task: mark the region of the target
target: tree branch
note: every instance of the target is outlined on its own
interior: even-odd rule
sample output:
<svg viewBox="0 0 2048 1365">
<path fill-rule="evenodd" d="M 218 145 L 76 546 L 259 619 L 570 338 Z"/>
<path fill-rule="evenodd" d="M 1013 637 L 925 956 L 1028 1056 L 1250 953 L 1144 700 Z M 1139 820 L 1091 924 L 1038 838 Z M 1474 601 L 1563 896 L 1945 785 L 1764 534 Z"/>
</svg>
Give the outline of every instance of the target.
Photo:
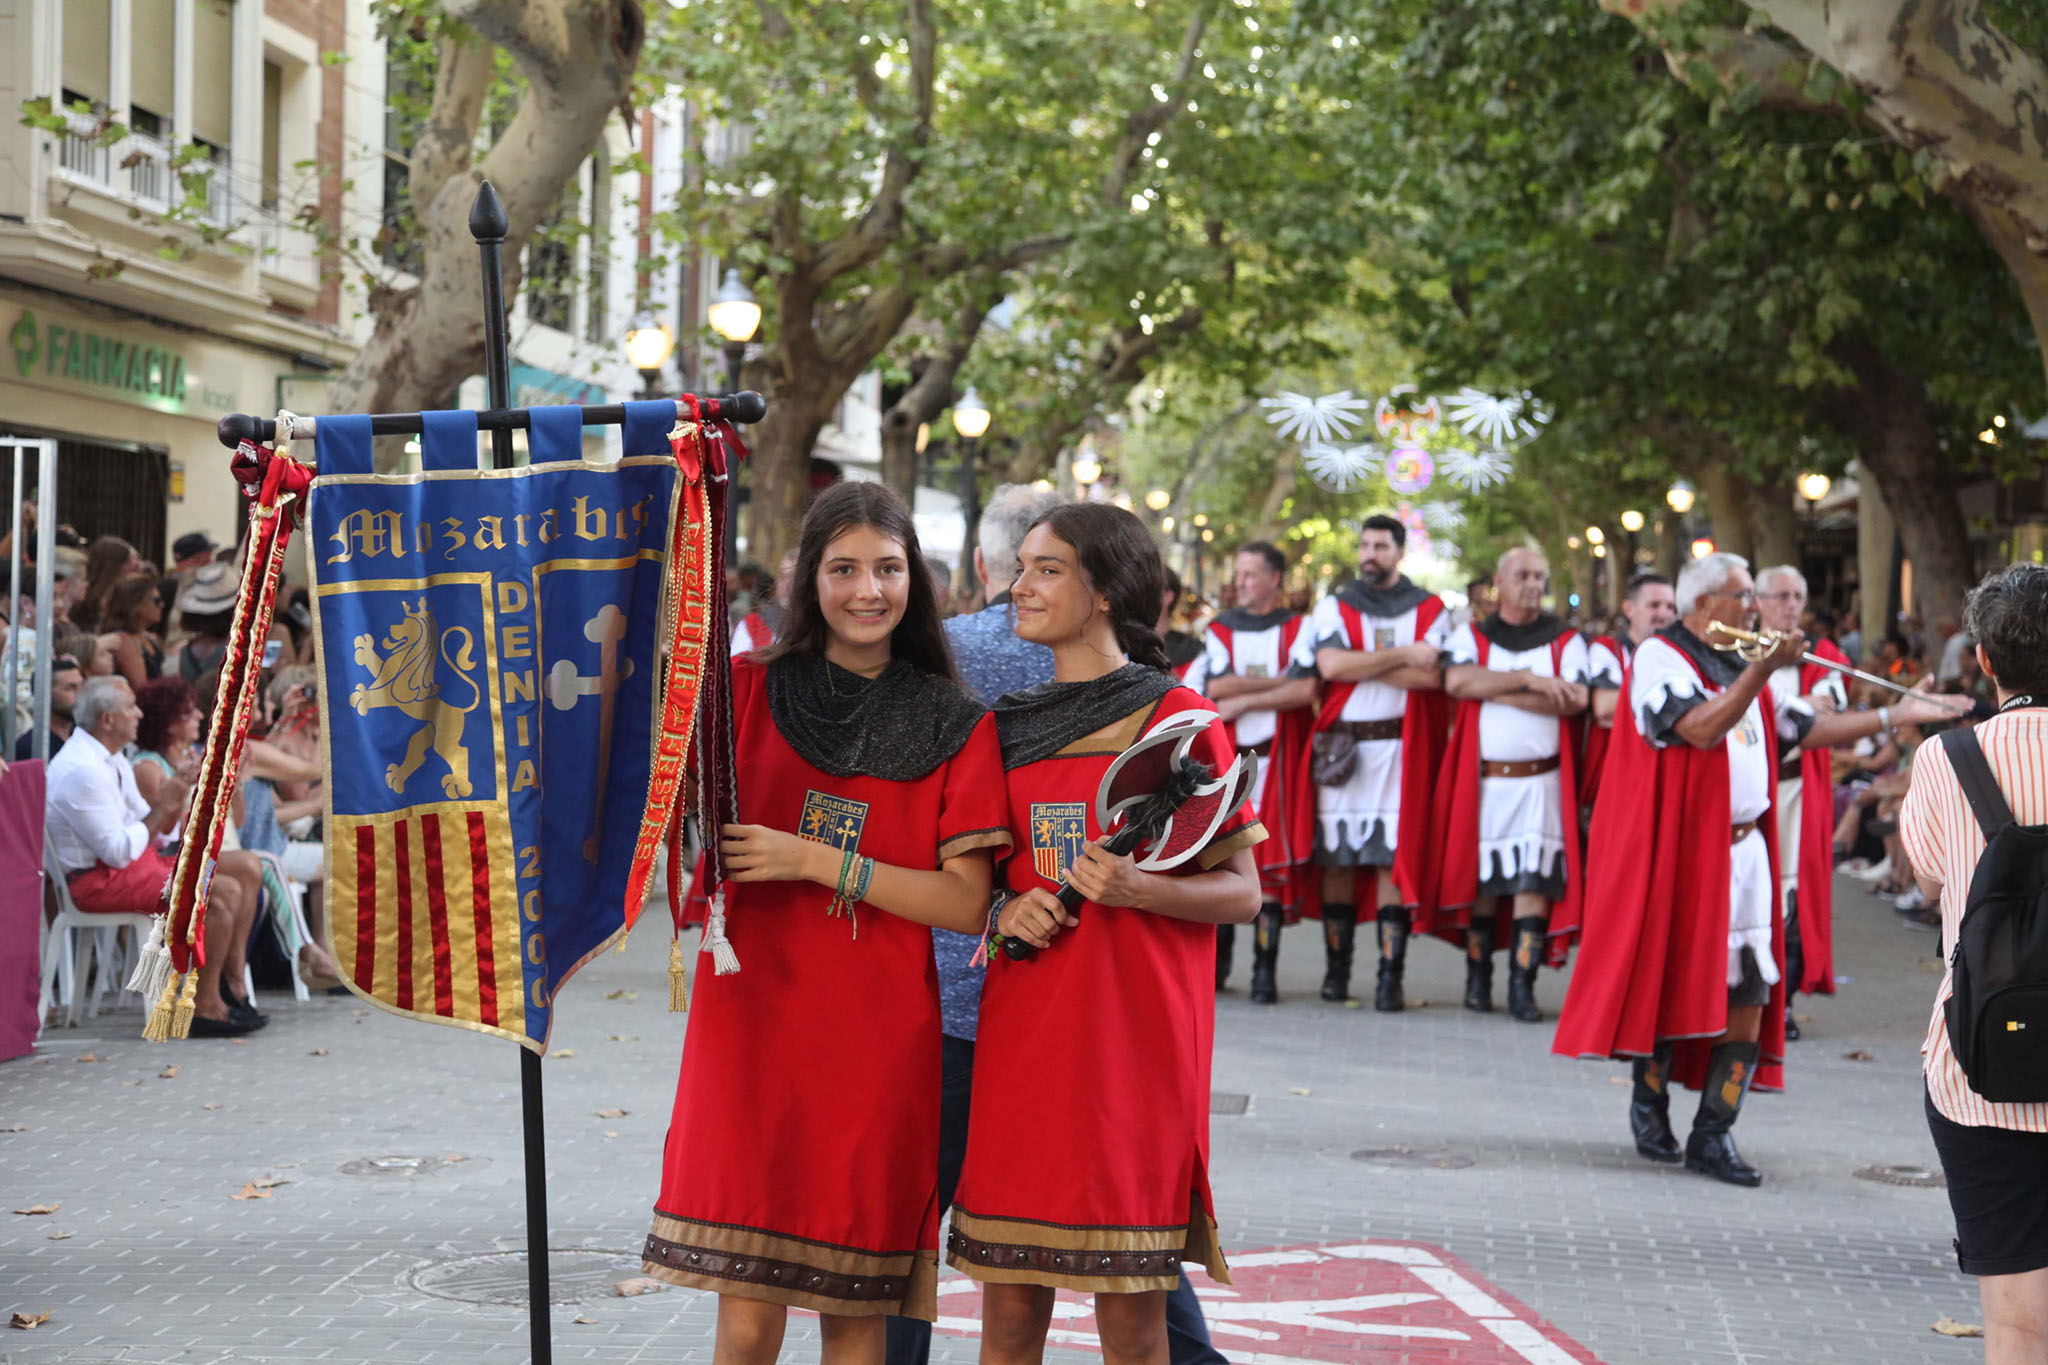
<svg viewBox="0 0 2048 1365">
<path fill-rule="evenodd" d="M 1138 163 L 1154 132 L 1162 130 L 1174 119 L 1184 103 L 1183 95 L 1198 60 L 1200 43 L 1205 30 L 1210 6 L 1205 3 L 1189 18 L 1172 78 L 1163 87 L 1167 92 L 1166 100 L 1148 99 L 1126 118 L 1123 132 L 1103 181 L 1101 196 L 1105 205 L 1115 207 L 1122 204 Z"/>
<path fill-rule="evenodd" d="M 408 191 L 417 204 L 431 203 L 451 178 L 467 170 L 471 163 L 484 100 L 494 70 L 492 45 L 475 37 L 450 35 L 441 40 L 430 113 L 411 152 Z"/>
<path fill-rule="evenodd" d="M 906 0 L 905 8 L 910 47 L 910 86 L 916 112 L 909 132 L 889 145 L 876 195 L 858 220 L 818 252 L 814 276 L 822 284 L 873 262 L 902 234 L 904 195 L 919 174 L 930 139 L 933 120 L 937 38 L 933 16 L 927 0 Z M 861 85 L 863 104 L 868 106 L 872 117 L 884 116 L 872 101 L 873 92 Z"/>
</svg>

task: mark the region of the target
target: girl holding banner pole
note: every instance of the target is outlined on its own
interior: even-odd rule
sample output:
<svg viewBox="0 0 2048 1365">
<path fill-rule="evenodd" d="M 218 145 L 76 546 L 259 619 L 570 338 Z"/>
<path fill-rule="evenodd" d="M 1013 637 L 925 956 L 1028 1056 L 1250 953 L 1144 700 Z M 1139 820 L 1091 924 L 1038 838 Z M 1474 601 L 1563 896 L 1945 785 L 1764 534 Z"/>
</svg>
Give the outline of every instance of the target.
<svg viewBox="0 0 2048 1365">
<path fill-rule="evenodd" d="M 935 1318 L 941 1028 L 929 926 L 980 933 L 987 917 L 993 855 L 1013 841 L 993 721 L 957 682 L 908 508 L 882 484 L 844 483 L 821 494 L 805 519 L 785 625 L 774 649 L 735 661 L 733 696 L 740 821 L 723 827 L 727 937 L 741 969 L 699 973 L 646 1264 L 651 1276 L 720 1294 L 715 1361 L 748 1365 L 777 1358 L 789 1305 L 821 1312 L 827 1365 L 881 1362 L 886 1315 Z"/>
</svg>

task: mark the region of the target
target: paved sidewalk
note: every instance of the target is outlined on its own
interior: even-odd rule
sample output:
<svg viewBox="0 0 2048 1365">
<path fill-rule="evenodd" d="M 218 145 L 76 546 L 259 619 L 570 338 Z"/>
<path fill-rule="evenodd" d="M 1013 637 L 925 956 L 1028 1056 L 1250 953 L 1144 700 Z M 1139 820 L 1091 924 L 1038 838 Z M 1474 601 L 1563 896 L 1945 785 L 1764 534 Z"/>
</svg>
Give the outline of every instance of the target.
<svg viewBox="0 0 2048 1365">
<path fill-rule="evenodd" d="M 1447 945 L 1417 944 L 1408 991 L 1430 1004 L 1394 1018 L 1317 1002 L 1321 954 L 1312 926 L 1286 937 L 1279 1009 L 1252 1008 L 1237 987 L 1220 1001 L 1214 1090 L 1246 1111 L 1213 1120 L 1215 1179 L 1226 1245 L 1245 1256 L 1235 1293 L 1200 1282 L 1233 1361 L 1877 1362 L 1970 1365 L 1982 1348 L 1929 1330 L 1941 1316 L 1978 1321 L 1974 1284 L 1954 1271 L 1945 1194 L 1856 1179 L 1860 1167 L 1934 1163 L 1921 1114 L 1916 1050 L 1936 980 L 1933 941 L 1845 879 L 1838 890 L 1840 996 L 1809 1004 L 1786 1095 L 1756 1097 L 1739 1130 L 1745 1154 L 1769 1174 L 1762 1191 L 1741 1191 L 1637 1159 L 1628 1143 L 1624 1069 L 1549 1057 L 1549 1030 L 1456 1009 L 1461 964 Z M 46 1037 L 39 1055 L 0 1066 L 0 1179 L 7 1209 L 57 1203 L 53 1216 L 0 1215 L 0 1312 L 50 1313 L 36 1332 L 0 1330 L 0 1361 L 141 1365 L 213 1361 L 460 1362 L 525 1358 L 525 1310 L 448 1299 L 450 1261 L 523 1247 L 518 1059 L 511 1045 L 322 998 L 307 1006 L 273 1003 L 273 1026 L 247 1043 L 143 1044 L 140 1008 Z M 561 1361 L 709 1360 L 713 1300 L 681 1290 L 612 1298 L 608 1286 L 637 1272 L 684 1022 L 664 1012 L 666 951 L 657 916 L 625 954 L 600 958 L 568 987 L 546 1079 L 557 1290 L 592 1292 L 554 1312 Z M 1063 1309 L 1056 1361 L 1096 1360 L 1079 1302 Z M 786 1358 L 815 1359 L 816 1320 L 797 1316 Z M 934 1360 L 972 1361 L 971 1336 L 940 1331 Z M 943 1312 L 971 1327 L 971 1289 L 946 1283 Z M 484 1264 L 480 1289 L 519 1283 L 518 1266 Z M 230 1198 L 265 1177 L 281 1181 L 265 1199 Z M 1538 996 L 1554 1012 L 1564 982 L 1546 974 Z"/>
</svg>

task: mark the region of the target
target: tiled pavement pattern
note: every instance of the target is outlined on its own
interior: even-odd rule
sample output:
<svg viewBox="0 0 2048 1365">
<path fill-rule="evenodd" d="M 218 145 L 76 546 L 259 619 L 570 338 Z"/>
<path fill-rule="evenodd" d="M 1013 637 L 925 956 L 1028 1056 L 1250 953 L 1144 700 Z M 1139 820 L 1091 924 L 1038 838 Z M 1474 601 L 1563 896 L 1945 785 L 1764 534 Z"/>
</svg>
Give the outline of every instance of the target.
<svg viewBox="0 0 2048 1365">
<path fill-rule="evenodd" d="M 1742 1191 L 1639 1161 L 1628 1147 L 1622 1067 L 1550 1058 L 1547 1030 L 1456 1009 L 1459 959 L 1441 943 L 1416 946 L 1409 993 L 1431 1003 L 1394 1019 L 1316 1002 L 1321 957 L 1313 926 L 1287 935 L 1279 1009 L 1253 1009 L 1238 987 L 1220 1003 L 1215 1090 L 1252 1096 L 1247 1114 L 1214 1120 L 1214 1168 L 1227 1245 L 1241 1250 L 1391 1239 L 1439 1245 L 1608 1362 L 1973 1362 L 1982 1346 L 1932 1334 L 1937 1317 L 1978 1318 L 1973 1285 L 1953 1270 L 1944 1194 L 1854 1179 L 1860 1166 L 1934 1161 L 1920 1114 L 1916 1046 L 1935 982 L 1932 941 L 1844 880 L 1838 914 L 1842 995 L 1811 1005 L 1807 1039 L 1794 1045 L 1790 1092 L 1755 1099 L 1739 1130 L 1746 1154 L 1769 1174 L 1762 1191 Z M 272 1027 L 245 1046 L 203 1041 L 158 1048 L 139 1041 L 140 1010 L 48 1036 L 40 1055 L 0 1066 L 0 1190 L 6 1208 L 60 1203 L 53 1217 L 0 1216 L 0 1311 L 51 1312 L 38 1332 L 0 1331 L 0 1361 L 144 1364 L 223 1361 L 454 1362 L 524 1359 L 524 1312 L 432 1298 L 412 1282 L 428 1262 L 522 1245 L 518 1059 L 507 1043 L 394 1019 L 343 999 L 276 1005 Z M 599 1283 L 630 1274 L 654 1187 L 683 1021 L 665 1013 L 665 946 L 655 917 L 625 955 L 599 958 L 569 988 L 547 1073 L 554 1245 L 622 1252 L 616 1273 L 598 1257 Z M 598 1297 L 556 1310 L 556 1357 L 564 1361 L 709 1360 L 713 1316 L 709 1297 L 671 1290 L 635 1298 Z M 1440 1346 L 1360 1337 L 1356 1360 L 1455 1362 Z M 421 1170 L 345 1175 L 343 1165 L 384 1156 L 435 1158 Z M 815 1321 L 796 1317 L 786 1358 L 816 1359 Z M 1406 1147 L 1447 1161 L 1353 1160 L 1353 1151 Z M 934 1360 L 971 1361 L 974 1342 L 941 1334 Z M 228 1198 L 265 1175 L 286 1181 L 267 1199 Z M 1546 974 L 1538 995 L 1554 1011 L 1563 980 Z"/>
</svg>

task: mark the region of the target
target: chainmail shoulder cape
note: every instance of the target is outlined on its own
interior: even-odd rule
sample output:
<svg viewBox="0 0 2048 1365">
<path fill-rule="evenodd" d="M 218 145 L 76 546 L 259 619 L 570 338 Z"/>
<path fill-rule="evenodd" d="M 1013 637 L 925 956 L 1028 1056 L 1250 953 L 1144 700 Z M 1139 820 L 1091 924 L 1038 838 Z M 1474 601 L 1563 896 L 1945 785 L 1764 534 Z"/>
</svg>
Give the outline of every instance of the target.
<svg viewBox="0 0 2048 1365">
<path fill-rule="evenodd" d="M 1410 581 L 1404 574 L 1388 588 L 1380 589 L 1356 579 L 1346 583 L 1337 590 L 1339 600 L 1359 611 L 1362 615 L 1384 619 L 1398 618 L 1428 598 L 1432 594 Z"/>
<path fill-rule="evenodd" d="M 1714 649 L 1680 622 L 1676 621 L 1656 634 L 1692 661 L 1707 681 L 1717 688 L 1725 689 L 1734 683 L 1743 670 L 1743 664 L 1732 654 Z"/>
<path fill-rule="evenodd" d="M 1002 696 L 993 707 L 1005 770 L 1028 766 L 1162 698 L 1180 684 L 1171 674 L 1133 662 L 1099 678 L 1082 682 L 1048 682 Z"/>
<path fill-rule="evenodd" d="M 1255 633 L 1272 629 L 1298 614 L 1284 606 L 1266 613 L 1254 613 L 1242 608 L 1232 608 L 1218 615 L 1215 620 L 1215 624 L 1235 632 Z"/>
<path fill-rule="evenodd" d="M 1170 666 L 1177 670 L 1191 663 L 1206 651 L 1203 639 L 1187 632 L 1175 630 L 1167 633 L 1164 639 L 1165 650 Z"/>
<path fill-rule="evenodd" d="M 1507 624 L 1497 612 L 1474 624 L 1474 629 L 1497 647 L 1514 652 L 1527 652 L 1547 645 L 1572 628 L 1559 617 L 1546 613 L 1540 614 L 1531 621 L 1520 625 Z"/>
<path fill-rule="evenodd" d="M 839 667 L 817 654 L 793 651 L 769 663 L 765 685 L 772 718 L 783 739 L 809 764 L 835 777 L 867 776 L 892 782 L 922 779 L 959 752 L 986 711 L 982 704 L 950 679 L 925 675 L 905 660 L 894 660 L 873 680 Z"/>
</svg>

